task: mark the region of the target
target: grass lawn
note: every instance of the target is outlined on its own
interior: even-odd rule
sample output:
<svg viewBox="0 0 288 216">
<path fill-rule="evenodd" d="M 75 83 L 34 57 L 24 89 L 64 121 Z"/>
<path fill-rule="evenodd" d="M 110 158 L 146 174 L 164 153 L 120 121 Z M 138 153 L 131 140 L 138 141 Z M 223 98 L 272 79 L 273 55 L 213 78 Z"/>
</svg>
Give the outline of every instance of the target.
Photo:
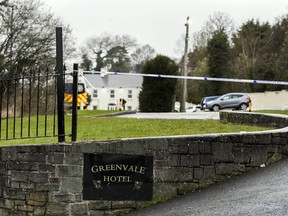
<svg viewBox="0 0 288 216">
<path fill-rule="evenodd" d="M 216 120 L 202 120 L 180 119 L 142 119 L 126 118 L 104 117 L 99 118 L 97 115 L 112 113 L 116 111 L 78 111 L 77 141 L 106 140 L 125 138 L 144 137 L 162 136 L 185 135 L 201 134 L 220 133 L 225 133 L 245 131 L 248 132 L 266 130 L 271 128 L 230 124 L 223 124 Z M 0 140 L 0 146 L 18 144 L 29 144 L 52 143 L 57 142 L 57 137 L 47 137 L 43 138 L 23 139 L 9 140 Z M 65 115 L 66 129 L 66 134 L 71 134 L 71 115 Z M 52 125 L 51 121 L 52 117 L 49 117 L 49 124 L 48 131 L 52 131 Z M 65 139 L 69 142 L 71 139 L 68 135 Z M 5 133 L 5 131 L 2 131 L 2 139 Z M 2 130 L 5 128 L 2 124 Z M 28 130 L 25 127 L 23 131 Z M 9 126 L 13 125 L 11 122 Z M 35 120 L 31 121 L 35 123 Z"/>
<path fill-rule="evenodd" d="M 269 114 L 279 114 L 288 115 L 288 110 L 259 110 L 254 112 L 257 112 Z"/>
</svg>

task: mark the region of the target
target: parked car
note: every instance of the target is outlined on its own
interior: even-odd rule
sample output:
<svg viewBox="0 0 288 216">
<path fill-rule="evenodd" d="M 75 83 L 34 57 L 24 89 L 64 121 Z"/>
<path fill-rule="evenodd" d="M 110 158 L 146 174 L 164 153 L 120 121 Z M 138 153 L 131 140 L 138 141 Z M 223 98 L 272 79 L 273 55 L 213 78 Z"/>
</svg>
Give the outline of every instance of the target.
<svg viewBox="0 0 288 216">
<path fill-rule="evenodd" d="M 200 110 L 200 106 L 194 105 L 196 106 L 190 106 L 186 109 L 186 113 L 191 113 L 196 112 Z"/>
<path fill-rule="evenodd" d="M 220 110 L 220 109 L 229 108 L 237 109 L 242 110 L 246 110 L 249 105 L 249 102 L 251 102 L 251 97 L 244 93 L 228 93 L 230 94 L 226 94 L 218 98 L 207 103 L 206 106 L 210 111 L 214 111 L 216 112 Z"/>
<path fill-rule="evenodd" d="M 206 105 L 207 103 L 208 102 L 216 99 L 220 97 L 221 96 L 208 96 L 210 97 L 206 97 L 202 98 L 201 102 L 200 103 L 200 109 L 203 110 L 207 109 Z"/>
<path fill-rule="evenodd" d="M 185 108 L 186 112 L 186 113 L 190 113 L 199 111 L 200 110 L 200 106 L 196 105 L 191 105 Z M 175 106 L 173 113 L 174 112 L 180 112 L 180 106 Z"/>
</svg>

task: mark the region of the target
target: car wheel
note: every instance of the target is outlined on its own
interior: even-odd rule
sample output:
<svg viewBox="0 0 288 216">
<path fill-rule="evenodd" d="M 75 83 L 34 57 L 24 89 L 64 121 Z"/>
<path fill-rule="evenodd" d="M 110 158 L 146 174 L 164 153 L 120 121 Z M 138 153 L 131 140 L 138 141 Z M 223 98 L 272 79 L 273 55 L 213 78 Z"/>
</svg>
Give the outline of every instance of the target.
<svg viewBox="0 0 288 216">
<path fill-rule="evenodd" d="M 212 109 L 214 112 L 218 112 L 220 109 L 219 105 L 214 105 L 212 108 Z"/>
<path fill-rule="evenodd" d="M 244 103 L 240 105 L 240 110 L 246 110 L 248 106 L 246 106 L 248 105 Z"/>
</svg>

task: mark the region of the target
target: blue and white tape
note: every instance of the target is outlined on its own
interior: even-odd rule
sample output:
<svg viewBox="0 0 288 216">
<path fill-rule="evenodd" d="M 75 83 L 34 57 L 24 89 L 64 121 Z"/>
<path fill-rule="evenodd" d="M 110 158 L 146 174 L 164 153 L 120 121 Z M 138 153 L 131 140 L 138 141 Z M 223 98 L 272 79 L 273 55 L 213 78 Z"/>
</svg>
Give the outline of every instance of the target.
<svg viewBox="0 0 288 216">
<path fill-rule="evenodd" d="M 223 78 L 204 77 L 188 76 L 171 75 L 157 74 L 147 74 L 135 73 L 115 72 L 105 72 L 105 74 L 102 73 L 104 72 L 92 71 L 84 71 L 83 74 L 101 74 L 101 77 L 109 75 L 117 75 L 136 76 L 151 77 L 160 78 L 164 78 L 183 79 L 195 80 L 210 81 L 230 82 L 244 83 L 261 84 L 286 85 L 288 85 L 288 82 L 284 81 L 263 80 L 255 80 L 243 79 Z"/>
</svg>

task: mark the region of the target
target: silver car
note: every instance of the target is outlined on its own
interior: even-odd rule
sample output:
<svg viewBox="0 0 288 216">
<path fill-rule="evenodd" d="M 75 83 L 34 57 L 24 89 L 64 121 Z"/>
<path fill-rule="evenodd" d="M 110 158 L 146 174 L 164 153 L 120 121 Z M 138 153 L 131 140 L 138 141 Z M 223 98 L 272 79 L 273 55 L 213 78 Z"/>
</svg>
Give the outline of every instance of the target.
<svg viewBox="0 0 288 216">
<path fill-rule="evenodd" d="M 230 93 L 228 94 L 223 95 L 215 100 L 208 102 L 206 106 L 210 111 L 214 111 L 217 112 L 221 109 L 229 108 L 242 110 L 246 110 L 249 105 L 250 102 L 251 104 L 251 97 L 244 93 Z"/>
</svg>

